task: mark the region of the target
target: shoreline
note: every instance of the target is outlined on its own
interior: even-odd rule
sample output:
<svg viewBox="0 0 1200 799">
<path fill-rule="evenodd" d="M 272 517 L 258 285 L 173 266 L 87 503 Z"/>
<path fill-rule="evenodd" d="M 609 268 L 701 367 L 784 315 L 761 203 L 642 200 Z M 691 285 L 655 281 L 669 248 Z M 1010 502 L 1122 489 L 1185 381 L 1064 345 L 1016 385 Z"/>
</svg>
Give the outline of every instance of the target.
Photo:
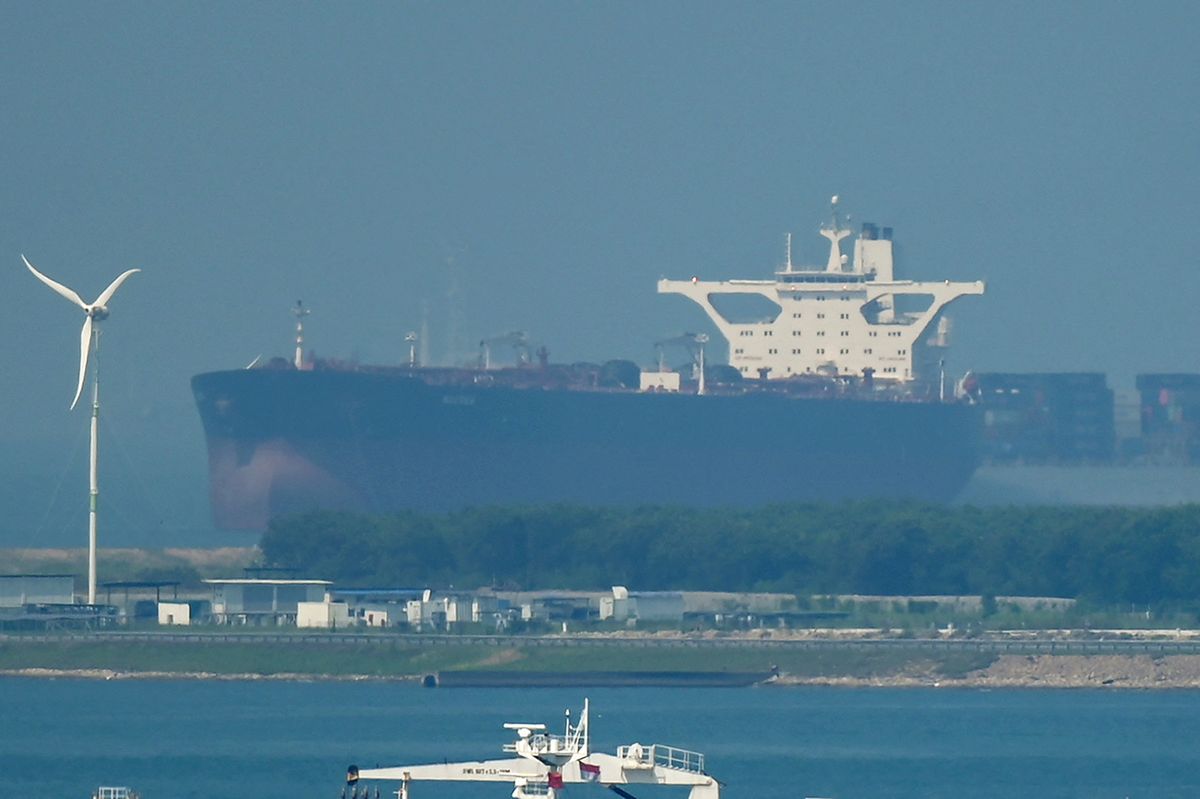
<svg viewBox="0 0 1200 799">
<path fill-rule="evenodd" d="M 1200 690 L 1200 655 L 1171 655 L 1156 657 L 1145 655 L 1003 655 L 987 667 L 961 675 L 949 676 L 939 673 L 934 662 L 892 673 L 867 676 L 781 674 L 757 685 L 772 688 L 804 687 L 887 688 L 1049 689 L 1168 690 Z M 273 673 L 107 669 L 103 668 L 53 668 L 31 667 L 0 669 L 0 678 L 121 680 L 183 680 L 319 682 L 422 682 L 424 674 L 373 675 L 367 674 L 314 674 L 291 672 Z M 521 682 L 521 687 L 537 687 Z"/>
</svg>

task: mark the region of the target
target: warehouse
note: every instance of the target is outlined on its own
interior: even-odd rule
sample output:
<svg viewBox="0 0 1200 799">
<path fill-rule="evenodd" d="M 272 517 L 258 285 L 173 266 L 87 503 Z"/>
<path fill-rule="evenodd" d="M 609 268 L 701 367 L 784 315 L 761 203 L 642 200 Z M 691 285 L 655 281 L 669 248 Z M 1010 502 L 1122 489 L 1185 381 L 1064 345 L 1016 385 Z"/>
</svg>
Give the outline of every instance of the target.
<svg viewBox="0 0 1200 799">
<path fill-rule="evenodd" d="M 240 578 L 236 579 L 208 579 L 203 581 L 213 587 L 212 618 L 216 624 L 280 625 L 297 623 L 298 605 L 303 602 L 323 602 L 333 583 L 326 580 L 292 579 L 262 579 Z"/>
</svg>

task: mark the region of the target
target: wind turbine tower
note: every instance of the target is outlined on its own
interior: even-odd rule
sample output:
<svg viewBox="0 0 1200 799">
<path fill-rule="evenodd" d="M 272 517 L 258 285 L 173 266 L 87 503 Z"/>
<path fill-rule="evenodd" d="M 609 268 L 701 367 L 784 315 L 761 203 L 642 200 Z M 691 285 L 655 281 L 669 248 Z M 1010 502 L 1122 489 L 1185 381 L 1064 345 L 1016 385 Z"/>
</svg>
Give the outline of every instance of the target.
<svg viewBox="0 0 1200 799">
<path fill-rule="evenodd" d="M 109 316 L 108 303 L 122 284 L 139 269 L 128 270 L 120 275 L 90 304 L 83 301 L 78 293 L 41 273 L 22 255 L 22 260 L 34 276 L 54 291 L 83 310 L 85 314 L 81 335 L 80 360 L 77 389 L 70 407 L 74 409 L 81 395 L 85 380 L 90 353 L 99 349 L 100 323 Z M 98 480 L 99 370 L 97 357 L 92 359 L 93 371 L 92 413 L 90 427 L 89 500 L 88 605 L 96 605 L 96 560 L 97 532 Z"/>
</svg>

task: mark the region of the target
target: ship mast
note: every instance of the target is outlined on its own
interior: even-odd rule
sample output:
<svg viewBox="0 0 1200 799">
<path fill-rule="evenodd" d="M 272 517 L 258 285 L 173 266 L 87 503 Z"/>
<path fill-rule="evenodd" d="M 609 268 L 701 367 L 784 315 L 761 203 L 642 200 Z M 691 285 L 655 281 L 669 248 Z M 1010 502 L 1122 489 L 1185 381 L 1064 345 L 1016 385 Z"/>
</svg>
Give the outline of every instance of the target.
<svg viewBox="0 0 1200 799">
<path fill-rule="evenodd" d="M 838 216 L 837 207 L 839 200 L 839 195 L 834 195 L 831 199 L 831 221 L 828 227 L 824 226 L 820 229 L 819 233 L 830 241 L 830 253 L 826 268 L 826 272 L 842 272 L 845 260 L 841 252 L 840 242 L 852 233 L 850 229 L 842 227 Z M 789 241 L 789 265 L 790 263 L 790 239 Z"/>
<path fill-rule="evenodd" d="M 297 300 L 296 304 L 292 312 L 296 317 L 297 321 L 296 330 L 294 365 L 297 370 L 303 369 L 303 321 L 305 316 L 309 315 L 311 311 L 303 307 L 302 300 Z"/>
</svg>

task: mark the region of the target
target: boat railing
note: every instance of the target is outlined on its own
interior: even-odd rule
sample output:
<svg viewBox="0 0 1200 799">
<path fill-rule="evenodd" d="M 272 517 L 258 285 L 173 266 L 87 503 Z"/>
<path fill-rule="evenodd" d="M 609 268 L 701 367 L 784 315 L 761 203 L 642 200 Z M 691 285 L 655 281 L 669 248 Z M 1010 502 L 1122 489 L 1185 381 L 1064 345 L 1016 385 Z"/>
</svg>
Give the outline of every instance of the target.
<svg viewBox="0 0 1200 799">
<path fill-rule="evenodd" d="M 521 744 L 527 744 L 531 751 L 541 753 L 565 753 L 577 751 L 578 746 L 565 736 L 542 733 L 536 733 L 522 741 L 503 744 L 503 752 L 519 753 Z"/>
<path fill-rule="evenodd" d="M 138 795 L 128 787 L 122 786 L 100 786 L 93 795 L 93 799 L 138 799 Z"/>
<path fill-rule="evenodd" d="M 632 761 L 643 767 L 658 766 L 695 773 L 704 773 L 704 754 L 667 745 L 657 744 L 646 746 L 633 744 L 618 747 L 618 757 L 623 760 Z"/>
</svg>

